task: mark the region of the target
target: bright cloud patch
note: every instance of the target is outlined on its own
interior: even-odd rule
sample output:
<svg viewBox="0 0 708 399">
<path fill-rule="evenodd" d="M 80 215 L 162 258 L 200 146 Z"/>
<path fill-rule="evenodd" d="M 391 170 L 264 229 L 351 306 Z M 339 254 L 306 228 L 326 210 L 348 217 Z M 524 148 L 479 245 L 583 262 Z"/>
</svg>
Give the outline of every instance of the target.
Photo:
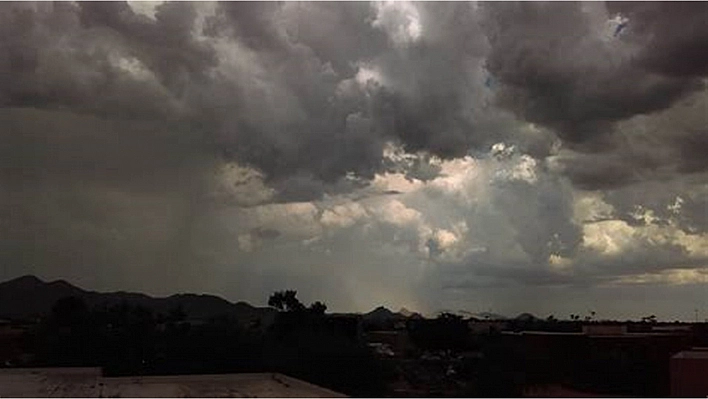
<svg viewBox="0 0 708 399">
<path fill-rule="evenodd" d="M 386 31 L 391 39 L 398 45 L 403 45 L 416 40 L 421 36 L 422 27 L 420 23 L 420 18 L 415 3 L 404 1 L 385 1 L 376 3 L 377 14 L 375 20 L 371 23 L 374 27 L 382 29 Z"/>
</svg>

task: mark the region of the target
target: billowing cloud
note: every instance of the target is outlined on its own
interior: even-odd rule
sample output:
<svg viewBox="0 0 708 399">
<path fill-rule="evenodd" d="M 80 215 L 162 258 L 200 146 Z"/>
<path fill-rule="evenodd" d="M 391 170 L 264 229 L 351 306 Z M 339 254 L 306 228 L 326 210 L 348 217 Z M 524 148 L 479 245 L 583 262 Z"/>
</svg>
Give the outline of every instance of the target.
<svg viewBox="0 0 708 399">
<path fill-rule="evenodd" d="M 0 4 L 0 121 L 0 256 L 4 278 L 29 273 L 66 278 L 96 289 L 138 289 L 150 292 L 207 291 L 258 302 L 275 289 L 296 288 L 306 297 L 325 300 L 333 309 L 360 310 L 379 304 L 433 311 L 438 308 L 494 306 L 514 312 L 531 303 L 544 311 L 595 299 L 609 309 L 623 288 L 639 293 L 648 286 L 668 293 L 705 283 L 708 234 L 706 71 L 706 6 L 699 3 L 501 3 L 349 2 L 221 3 L 204 2 L 104 3 L 21 3 Z"/>
</svg>

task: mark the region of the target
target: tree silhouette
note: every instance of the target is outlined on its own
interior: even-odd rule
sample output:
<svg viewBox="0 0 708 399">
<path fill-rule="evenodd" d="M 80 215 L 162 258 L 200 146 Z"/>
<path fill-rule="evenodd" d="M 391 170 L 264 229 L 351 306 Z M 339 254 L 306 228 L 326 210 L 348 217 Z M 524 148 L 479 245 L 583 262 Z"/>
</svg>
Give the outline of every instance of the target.
<svg viewBox="0 0 708 399">
<path fill-rule="evenodd" d="M 455 322 L 460 321 L 464 318 L 462 316 L 447 312 L 443 312 L 438 315 L 437 319 L 441 320 L 442 321 L 446 321 Z"/>
<path fill-rule="evenodd" d="M 298 291 L 292 290 L 286 290 L 284 291 L 278 291 L 269 296 L 268 305 L 284 312 L 304 313 L 305 312 L 316 315 L 323 315 L 328 307 L 322 301 L 316 301 L 307 307 L 298 300 L 296 296 Z"/>
<path fill-rule="evenodd" d="M 652 314 L 653 315 L 642 317 L 641 321 L 644 323 L 650 323 L 652 324 L 657 323 L 657 318 L 656 316 Z"/>
<path fill-rule="evenodd" d="M 327 308 L 327 306 L 323 303 L 319 301 L 315 301 L 317 302 L 312 303 L 309 308 L 309 311 L 314 314 L 320 315 L 324 314 Z"/>
<path fill-rule="evenodd" d="M 293 312 L 305 310 L 305 306 L 296 298 L 297 291 L 293 290 L 286 290 L 284 291 L 279 291 L 274 293 L 270 296 L 268 301 L 268 305 L 274 307 L 279 310 L 284 311 Z"/>
</svg>

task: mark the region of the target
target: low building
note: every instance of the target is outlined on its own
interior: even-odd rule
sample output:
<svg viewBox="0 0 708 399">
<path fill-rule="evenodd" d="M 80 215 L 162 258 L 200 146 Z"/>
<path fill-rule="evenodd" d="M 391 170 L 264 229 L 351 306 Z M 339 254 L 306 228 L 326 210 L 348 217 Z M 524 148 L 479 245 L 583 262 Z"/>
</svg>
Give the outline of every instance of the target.
<svg viewBox="0 0 708 399">
<path fill-rule="evenodd" d="M 671 397 L 708 397 L 708 348 L 693 348 L 695 349 L 680 352 L 672 357 L 670 363 L 670 381 Z"/>
<path fill-rule="evenodd" d="M 405 355 L 408 351 L 412 350 L 414 346 L 407 331 L 405 330 L 397 330 L 393 331 L 371 331 L 365 334 L 365 338 L 370 347 L 374 347 L 370 344 L 377 344 L 389 349 L 397 356 Z"/>
<path fill-rule="evenodd" d="M 20 326 L 14 326 L 8 323 L 0 325 L 0 366 L 11 366 L 20 363 L 24 354 L 22 342 L 27 329 Z"/>
<path fill-rule="evenodd" d="M 508 323 L 504 321 L 488 320 L 478 320 L 470 320 L 467 324 L 469 329 L 472 334 L 491 334 L 500 332 L 506 330 L 508 327 Z"/>
<path fill-rule="evenodd" d="M 581 391 L 564 386 L 561 384 L 540 384 L 538 385 L 531 385 L 524 388 L 522 393 L 522 397 L 568 398 L 590 398 L 595 397 L 599 398 L 604 397 L 622 397 L 617 395 L 605 395 L 596 393 Z"/>
<path fill-rule="evenodd" d="M 681 324 L 675 325 L 668 325 L 652 326 L 651 332 L 680 333 L 690 333 L 694 330 L 691 325 Z"/>
<path fill-rule="evenodd" d="M 602 335 L 622 335 L 627 334 L 628 329 L 626 324 L 586 324 L 582 326 L 582 330 L 584 334 L 589 335 L 597 336 Z"/>
<path fill-rule="evenodd" d="M 653 396 L 665 397 L 670 395 L 670 362 L 673 355 L 691 346 L 692 339 L 690 335 L 675 333 L 638 333 L 589 335 L 581 332 L 549 332 L 525 331 L 520 333 L 504 332 L 500 335 L 501 346 L 508 348 L 507 355 L 513 358 L 512 364 L 524 364 L 524 375 L 531 384 L 572 382 L 572 386 L 587 387 L 588 391 L 605 394 L 625 396 Z"/>
</svg>

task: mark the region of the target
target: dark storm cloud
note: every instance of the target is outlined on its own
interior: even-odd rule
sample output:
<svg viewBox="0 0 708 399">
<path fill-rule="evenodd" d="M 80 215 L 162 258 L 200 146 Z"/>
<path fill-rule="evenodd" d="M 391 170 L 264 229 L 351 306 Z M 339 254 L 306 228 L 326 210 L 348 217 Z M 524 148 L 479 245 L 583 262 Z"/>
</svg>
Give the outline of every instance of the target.
<svg viewBox="0 0 708 399">
<path fill-rule="evenodd" d="M 388 40 L 385 33 L 379 29 L 373 29 L 371 24 L 375 16 L 371 3 L 363 2 L 295 2 L 286 4 L 285 8 L 293 15 L 283 24 L 294 40 L 307 44 L 318 57 L 326 63 L 331 63 L 334 72 L 338 75 L 343 77 L 350 76 L 356 72 L 355 62 L 361 60 L 367 61 L 389 48 Z"/>
<path fill-rule="evenodd" d="M 708 72 L 708 26 L 705 21 L 708 16 L 708 5 L 704 2 L 608 2 L 607 7 L 610 12 L 619 14 L 629 19 L 627 26 L 621 33 L 629 40 L 637 42 L 643 46 L 635 61 L 644 68 L 658 73 L 680 77 L 693 77 L 706 76 Z"/>
<path fill-rule="evenodd" d="M 573 147 L 589 151 L 602 151 L 612 144 L 606 136 L 611 134 L 615 122 L 640 114 L 649 113 L 667 108 L 687 94 L 702 87 L 697 79 L 655 74 L 631 62 L 633 47 L 624 45 L 621 38 L 602 40 L 596 26 L 592 26 L 589 13 L 583 10 L 583 3 L 525 3 L 496 3 L 484 4 L 486 29 L 491 49 L 487 59 L 487 67 L 501 83 L 499 94 L 499 102 L 524 119 L 551 127 Z M 629 22 L 629 26 L 642 23 L 640 16 Z M 690 58 L 690 52 L 675 55 Z M 675 26 L 678 31 L 687 26 Z M 652 51 L 643 47 L 640 51 Z"/>
<path fill-rule="evenodd" d="M 258 50 L 269 50 L 273 51 L 284 50 L 285 42 L 285 37 L 281 35 L 280 28 L 278 24 L 277 15 L 282 6 L 274 2 L 227 2 L 218 4 L 224 14 L 212 18 L 212 27 L 218 29 L 219 24 L 224 29 L 230 30 L 231 34 L 249 47 Z"/>
<path fill-rule="evenodd" d="M 253 103 L 251 111 L 238 111 L 239 104 L 234 104 L 234 116 L 229 115 L 221 126 L 218 143 L 237 159 L 262 169 L 275 185 L 293 186 L 280 180 L 302 180 L 304 175 L 316 186 L 320 180 L 329 185 L 351 172 L 368 180 L 382 168 L 382 147 L 387 140 L 398 140 L 409 152 L 424 151 L 446 158 L 463 155 L 471 148 L 492 144 L 504 130 L 497 114 L 484 109 L 481 62 L 484 51 L 484 36 L 478 25 L 473 7 L 469 4 L 415 5 L 422 36 L 399 37 L 398 30 L 405 28 L 380 23 L 381 11 L 369 4 L 292 3 L 281 5 L 266 3 L 228 3 L 221 6 L 214 25 L 251 49 L 260 66 L 277 88 L 268 94 L 271 102 L 263 104 L 242 94 L 242 103 Z M 367 82 L 355 74 L 370 67 L 376 77 Z M 280 107 L 283 115 L 262 115 L 264 107 Z M 324 18 L 321 24 L 307 23 L 314 13 Z M 441 29 L 452 25 L 456 29 Z M 321 192 L 313 186 L 313 193 Z"/>
<path fill-rule="evenodd" d="M 310 5 L 304 5 L 303 10 L 291 4 L 261 3 L 227 3 L 219 5 L 217 14 L 211 22 L 215 30 L 227 35 L 247 48 L 258 72 L 258 76 L 238 78 L 236 82 L 217 82 L 226 86 L 224 98 L 230 109 L 228 114 L 221 116 L 216 142 L 227 155 L 263 170 L 273 184 L 293 185 L 281 180 L 299 176 L 312 176 L 314 185 L 335 182 L 349 171 L 370 178 L 379 167 L 382 141 L 370 125 L 369 118 L 361 112 L 367 102 L 363 98 L 341 99 L 336 97 L 337 87 L 342 80 L 352 79 L 354 71 L 337 72 L 332 65 L 342 63 L 336 59 L 349 49 L 343 47 L 338 55 L 325 46 L 322 55 L 314 51 L 322 47 L 322 38 L 308 34 L 304 19 Z M 325 37 L 347 37 L 326 22 L 320 29 L 329 31 Z M 266 80 L 269 87 L 255 86 L 253 78 Z M 361 29 L 372 31 L 371 25 L 362 24 Z M 313 190 L 311 197 L 317 197 L 322 190 Z M 314 48 L 309 47 L 308 39 L 315 39 Z M 366 94 L 362 90 L 357 96 Z M 353 42 L 342 44 L 357 45 Z"/>
<path fill-rule="evenodd" d="M 226 4 L 215 17 L 206 19 L 207 29 L 220 17 L 224 17 L 236 38 L 252 48 L 252 64 L 247 66 L 266 74 L 257 77 L 271 86 L 265 90 L 248 74 L 225 77 L 223 71 L 215 71 L 217 57 L 214 43 L 194 36 L 196 12 L 193 4 L 181 2 L 163 4 L 157 7 L 155 19 L 135 13 L 126 3 L 85 3 L 76 4 L 4 4 L 1 46 L 10 54 L 0 66 L 5 72 L 0 83 L 0 98 L 4 105 L 69 110 L 117 119 L 138 119 L 180 123 L 191 128 L 187 134 L 206 144 L 194 149 L 200 151 L 208 144 L 219 146 L 218 152 L 264 170 L 270 179 L 301 173 L 314 175 L 317 180 L 334 181 L 351 170 L 369 178 L 378 167 L 382 143 L 372 136 L 364 116 L 362 122 L 357 121 L 357 109 L 329 104 L 338 82 L 308 46 L 291 42 L 280 28 L 279 12 L 284 6 L 270 3 Z M 259 37 L 271 44 L 253 39 Z"/>
<path fill-rule="evenodd" d="M 298 3 L 273 9 L 274 5 L 252 6 L 245 4 L 227 4 L 223 9 L 222 23 L 230 22 L 236 38 L 257 51 L 268 69 L 278 65 L 277 78 L 289 97 L 281 98 L 285 105 L 295 107 L 299 112 L 297 120 L 269 120 L 273 127 L 248 121 L 252 117 L 246 116 L 225 125 L 222 138 L 225 146 L 238 141 L 237 157 L 266 170 L 270 177 L 303 174 L 331 183 L 350 171 L 369 179 L 381 167 L 381 149 L 386 140 L 399 140 L 409 152 L 425 151 L 445 158 L 463 155 L 471 148 L 488 146 L 509 130 L 498 121 L 508 122 L 498 112 L 484 109 L 483 72 L 481 66 L 485 43 L 483 32 L 479 29 L 475 12 L 471 4 L 416 4 L 417 19 L 421 32 L 419 38 L 414 31 L 410 37 L 399 37 L 401 26 L 391 26 L 379 21 L 381 12 L 371 5 L 360 4 Z M 238 32 L 252 31 L 252 20 L 262 21 L 258 28 L 260 42 L 238 36 Z M 376 76 L 369 82 L 357 81 L 354 74 L 362 68 L 371 68 Z M 313 14 L 325 17 L 321 24 L 305 23 Z M 265 129 L 279 131 L 277 138 L 271 138 Z"/>
<path fill-rule="evenodd" d="M 704 155 L 708 153 L 708 130 L 702 129 L 693 131 L 683 132 L 683 135 L 678 137 L 678 148 L 680 156 L 684 161 L 679 167 L 679 171 L 683 173 L 688 173 L 705 171 L 707 166 L 707 162 Z"/>
<path fill-rule="evenodd" d="M 144 15 L 136 14 L 127 3 L 119 2 L 100 3 L 92 2 L 80 2 L 79 18 L 83 26 L 90 31 L 84 34 L 105 34 L 128 48 L 131 55 L 136 57 L 159 76 L 160 82 L 178 97 L 185 94 L 186 86 L 191 80 L 205 79 L 205 71 L 210 67 L 215 66 L 216 58 L 213 49 L 194 40 L 192 32 L 196 14 L 192 5 L 185 2 L 164 3 L 157 7 L 154 21 Z"/>
<path fill-rule="evenodd" d="M 403 143 L 405 149 L 411 152 L 426 151 L 443 158 L 464 156 L 470 149 L 488 146 L 504 137 L 503 117 L 495 110 L 485 109 L 485 96 L 488 89 L 484 87 L 483 57 L 486 50 L 485 36 L 479 25 L 479 14 L 470 3 L 416 3 L 421 32 L 419 39 L 398 45 L 397 49 L 382 55 L 376 61 L 383 74 L 387 85 L 379 93 L 374 106 L 375 119 Z"/>
<path fill-rule="evenodd" d="M 650 159 L 643 159 L 634 154 L 630 154 L 615 150 L 611 151 L 591 154 L 566 152 L 550 157 L 548 161 L 551 168 L 559 168 L 562 174 L 566 175 L 577 188 L 591 190 L 600 189 L 604 190 L 617 188 L 641 181 L 644 168 L 651 169 L 654 165 Z"/>
<path fill-rule="evenodd" d="M 0 44 L 8 55 L 0 65 L 4 72 L 0 81 L 0 98 L 5 106 L 15 106 L 62 109 L 120 118 L 133 118 L 169 120 L 181 115 L 180 102 L 186 81 L 198 76 L 201 71 L 213 62 L 213 53 L 191 41 L 190 31 L 193 14 L 186 3 L 167 4 L 160 7 L 154 21 L 135 13 L 124 3 L 87 3 L 76 4 L 64 3 L 3 3 L 2 8 L 2 36 Z M 132 67 L 139 69 L 144 79 L 137 79 L 126 70 Z"/>
<path fill-rule="evenodd" d="M 630 20 L 615 40 L 603 41 L 581 3 L 523 4 L 416 3 L 403 11 L 413 13 L 415 21 L 388 17 L 382 5 L 363 3 L 228 3 L 216 5 L 216 12 L 198 24 L 200 5 L 183 2 L 158 5 L 154 19 L 136 12 L 125 2 L 31 4 L 3 3 L 1 46 L 8 55 L 1 63 L 0 98 L 4 105 L 62 109 L 121 119 L 130 118 L 178 122 L 190 127 L 193 138 L 215 147 L 209 151 L 263 170 L 269 183 L 286 189 L 307 178 L 314 198 L 351 172 L 367 180 L 384 167 L 381 150 L 386 141 L 397 140 L 410 152 L 423 151 L 449 159 L 503 140 L 517 142 L 539 157 L 549 154 L 551 143 L 546 135 L 519 134 L 507 115 L 490 104 L 493 91 L 502 105 L 526 120 L 553 128 L 572 148 L 600 153 L 621 145 L 614 133 L 616 122 L 665 108 L 700 86 L 696 77 L 702 73 L 700 65 L 683 74 L 653 69 L 647 56 L 671 48 L 680 53 L 667 58 L 700 64 L 701 58 L 687 55 L 702 42 L 703 26 L 697 22 L 705 7 L 613 5 Z M 602 173 L 581 166 L 567 167 L 569 175 L 585 188 L 602 179 Z M 691 160 L 695 142 L 702 143 L 699 132 L 678 143 Z M 371 68 L 379 76 L 368 83 L 355 80 L 360 68 Z M 704 164 L 687 162 L 681 171 L 701 170 Z M 628 177 L 614 180 L 620 185 L 633 180 Z M 310 23 L 314 14 L 320 22 Z"/>
</svg>

